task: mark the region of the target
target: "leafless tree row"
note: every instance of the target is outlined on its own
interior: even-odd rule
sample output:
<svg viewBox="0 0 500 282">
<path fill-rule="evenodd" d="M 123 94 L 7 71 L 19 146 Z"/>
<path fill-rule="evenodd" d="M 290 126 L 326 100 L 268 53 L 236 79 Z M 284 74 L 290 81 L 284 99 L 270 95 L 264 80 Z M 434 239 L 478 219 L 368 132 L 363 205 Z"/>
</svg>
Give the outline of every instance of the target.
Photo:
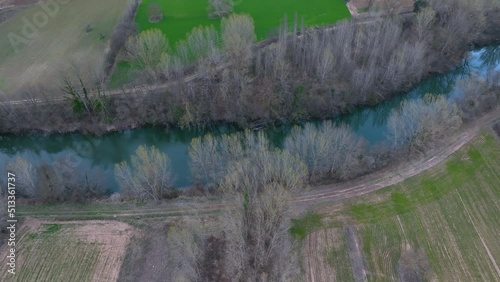
<svg viewBox="0 0 500 282">
<path fill-rule="evenodd" d="M 198 184 L 202 184 L 213 187 L 219 185 L 224 177 L 232 168 L 235 162 L 243 158 L 247 158 L 253 156 L 256 150 L 269 150 L 270 146 L 269 141 L 264 133 L 260 132 L 256 134 L 250 131 L 246 131 L 243 133 L 238 133 L 216 137 L 210 134 L 203 137 L 193 139 L 189 148 L 190 166 L 193 181 Z"/>
<path fill-rule="evenodd" d="M 311 180 L 316 181 L 322 178 L 332 178 L 345 179 L 357 175 L 360 171 L 362 166 L 361 161 L 363 154 L 367 153 L 364 147 L 363 141 L 352 131 L 347 126 L 343 125 L 336 127 L 332 122 L 328 121 L 318 126 L 309 123 L 303 128 L 295 127 L 285 141 L 285 146 L 291 153 L 299 156 L 308 166 Z"/>
<path fill-rule="evenodd" d="M 400 109 L 394 110 L 388 121 L 389 133 L 389 139 L 395 148 L 405 147 L 411 152 L 423 152 L 431 142 L 443 139 L 445 135 L 459 128 L 462 123 L 461 114 L 457 104 L 453 101 L 448 101 L 444 96 L 436 96 L 428 95 L 421 100 L 411 100 L 403 102 Z"/>
<path fill-rule="evenodd" d="M 231 277 L 240 281 L 294 281 L 299 279 L 300 272 L 293 242 L 290 233 L 289 205 L 294 194 L 304 189 L 308 173 L 305 165 L 298 159 L 285 151 L 273 151 L 263 148 L 255 150 L 252 158 L 243 159 L 235 163 L 224 179 L 221 188 L 225 196 L 226 201 L 234 203 L 235 207 L 228 210 L 225 214 L 222 221 L 226 244 L 225 259 L 225 268 Z"/>
<path fill-rule="evenodd" d="M 16 180 L 19 185 L 16 185 L 17 196 L 41 200 L 46 202 L 69 201 L 84 202 L 102 196 L 104 192 L 103 177 L 98 170 L 72 166 L 72 161 L 65 158 L 58 159 L 50 164 L 43 162 L 39 164 L 35 165 L 23 157 L 17 157 L 7 164 L 7 169 L 16 174 Z"/>
</svg>

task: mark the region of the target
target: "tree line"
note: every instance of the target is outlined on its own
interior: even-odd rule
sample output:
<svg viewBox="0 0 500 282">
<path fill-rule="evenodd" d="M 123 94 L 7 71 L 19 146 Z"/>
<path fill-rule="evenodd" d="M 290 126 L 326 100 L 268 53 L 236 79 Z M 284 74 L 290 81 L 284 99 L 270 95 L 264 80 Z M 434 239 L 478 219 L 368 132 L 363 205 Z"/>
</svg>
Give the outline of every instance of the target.
<svg viewBox="0 0 500 282">
<path fill-rule="evenodd" d="M 498 1 L 488 0 L 419 1 L 418 12 L 414 15 L 384 17 L 365 22 L 353 20 L 342 21 L 327 27 L 306 28 L 297 16 L 290 22 L 286 17 L 275 37 L 257 45 L 251 16 L 232 14 L 222 19 L 220 33 L 213 27 L 197 27 L 175 46 L 170 46 L 166 37 L 160 30 L 149 30 L 130 37 L 125 44 L 126 55 L 139 73 L 130 85 L 153 85 L 140 87 L 148 94 L 142 95 L 125 94 L 112 96 L 101 104 L 104 111 L 92 111 L 76 113 L 71 105 L 50 103 L 53 95 L 41 89 L 27 89 L 23 95 L 28 101 L 22 107 L 3 105 L 0 126 L 2 132 L 25 132 L 33 129 L 52 132 L 82 131 L 100 134 L 111 129 L 122 129 L 148 124 L 171 126 L 202 126 L 216 122 L 235 123 L 245 128 L 264 124 L 313 118 L 328 118 L 348 111 L 358 105 L 378 103 L 404 90 L 431 73 L 442 72 L 454 66 L 472 44 L 492 42 L 497 38 L 496 26 L 500 25 Z M 96 99 L 105 88 L 100 80 L 84 81 L 73 79 L 71 88 L 95 94 Z M 154 85 L 160 82 L 169 82 L 169 90 L 155 90 Z M 72 101 L 71 93 L 66 87 L 64 94 Z M 37 99 L 45 100 L 49 105 L 41 103 Z"/>
<path fill-rule="evenodd" d="M 331 121 L 325 121 L 320 124 L 307 123 L 303 126 L 295 125 L 283 141 L 281 148 L 274 148 L 265 134 L 261 131 L 256 132 L 248 130 L 242 132 L 217 136 L 210 134 L 193 139 L 189 147 L 189 165 L 193 185 L 214 191 L 220 191 L 226 177 L 233 172 L 235 165 L 243 160 L 253 159 L 262 152 L 285 152 L 295 157 L 308 168 L 306 183 L 311 184 L 351 179 L 382 167 L 402 156 L 412 156 L 424 153 L 444 140 L 449 133 L 459 129 L 461 125 L 475 119 L 483 113 L 493 110 L 497 106 L 500 99 L 500 73 L 489 75 L 484 79 L 474 76 L 458 83 L 463 95 L 459 97 L 450 98 L 437 94 L 427 94 L 422 98 L 405 100 L 387 115 L 387 134 L 385 145 L 370 145 L 345 124 L 338 124 Z M 104 195 L 103 182 L 99 172 L 94 169 L 76 167 L 63 158 L 56 160 L 52 163 L 40 162 L 36 164 L 23 157 L 17 157 L 7 164 L 7 170 L 15 172 L 20 183 L 18 193 L 22 197 L 37 199 L 48 202 L 53 201 L 83 201 Z M 140 145 L 129 161 L 116 164 L 114 174 L 123 195 L 140 200 L 159 200 L 178 196 L 180 192 L 175 189 L 175 177 L 168 155 L 154 147 Z"/>
</svg>

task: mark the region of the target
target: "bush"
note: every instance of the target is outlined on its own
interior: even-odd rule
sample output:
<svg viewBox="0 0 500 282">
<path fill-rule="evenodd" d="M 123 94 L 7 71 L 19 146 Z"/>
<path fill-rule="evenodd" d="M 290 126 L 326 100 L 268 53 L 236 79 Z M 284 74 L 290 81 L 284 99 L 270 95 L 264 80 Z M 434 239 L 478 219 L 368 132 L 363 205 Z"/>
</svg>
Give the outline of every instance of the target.
<svg viewBox="0 0 500 282">
<path fill-rule="evenodd" d="M 163 18 L 163 14 L 161 8 L 155 3 L 151 3 L 148 7 L 148 9 L 149 21 L 153 23 L 157 23 L 161 21 Z"/>
<path fill-rule="evenodd" d="M 233 0 L 208 0 L 210 13 L 209 14 L 209 18 L 218 18 L 226 16 L 232 12 L 234 7 Z"/>
</svg>

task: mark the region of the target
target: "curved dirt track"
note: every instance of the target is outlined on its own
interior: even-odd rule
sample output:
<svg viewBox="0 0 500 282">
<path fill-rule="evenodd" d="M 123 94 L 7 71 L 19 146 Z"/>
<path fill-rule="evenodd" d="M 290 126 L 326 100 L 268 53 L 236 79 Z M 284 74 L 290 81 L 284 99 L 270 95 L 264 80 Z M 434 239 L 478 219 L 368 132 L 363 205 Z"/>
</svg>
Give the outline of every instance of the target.
<svg viewBox="0 0 500 282">
<path fill-rule="evenodd" d="M 483 128 L 490 127 L 500 116 L 500 108 L 487 114 L 475 121 L 464 126 L 459 133 L 450 135 L 447 141 L 438 148 L 427 153 L 432 156 L 408 163 L 398 164 L 359 178 L 354 180 L 341 183 L 337 183 L 313 187 L 295 198 L 293 208 L 294 212 L 300 212 L 320 203 L 329 202 L 336 202 L 373 192 L 388 186 L 396 184 L 408 178 L 416 175 L 444 161 L 452 154 L 470 141 Z M 220 212 L 226 205 L 216 200 L 200 202 L 182 200 L 169 202 L 153 206 L 136 207 L 132 208 L 124 206 L 124 209 L 95 211 L 73 209 L 72 211 L 65 210 L 46 212 L 25 212 L 19 211 L 17 215 L 23 217 L 35 217 L 67 219 L 76 218 L 80 219 L 109 218 L 129 218 L 134 217 L 141 219 L 155 217 L 169 218 L 173 220 L 180 217 L 189 216 L 211 215 Z"/>
<path fill-rule="evenodd" d="M 500 116 L 500 111 L 496 110 L 463 127 L 460 132 L 452 135 L 448 138 L 447 142 L 436 149 L 429 151 L 426 155 L 432 155 L 432 157 L 427 157 L 423 159 L 407 163 L 399 164 L 395 167 L 392 166 L 348 182 L 323 185 L 314 187 L 309 193 L 305 193 L 296 199 L 296 203 L 307 203 L 307 205 L 329 201 L 338 201 L 358 196 L 378 190 L 401 182 L 408 178 L 416 175 L 442 162 L 476 136 L 481 129 L 492 125 Z"/>
</svg>

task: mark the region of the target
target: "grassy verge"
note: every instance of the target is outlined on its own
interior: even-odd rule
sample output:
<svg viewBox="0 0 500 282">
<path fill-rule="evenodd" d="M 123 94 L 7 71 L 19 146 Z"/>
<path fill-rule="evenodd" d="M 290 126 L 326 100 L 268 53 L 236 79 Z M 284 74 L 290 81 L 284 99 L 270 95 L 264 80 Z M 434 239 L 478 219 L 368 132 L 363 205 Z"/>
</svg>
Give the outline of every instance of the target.
<svg viewBox="0 0 500 282">
<path fill-rule="evenodd" d="M 290 228 L 290 232 L 294 237 L 300 239 L 304 239 L 308 234 L 322 227 L 322 216 L 319 214 L 310 212 L 298 218 L 292 219 L 292 227 Z"/>
</svg>

